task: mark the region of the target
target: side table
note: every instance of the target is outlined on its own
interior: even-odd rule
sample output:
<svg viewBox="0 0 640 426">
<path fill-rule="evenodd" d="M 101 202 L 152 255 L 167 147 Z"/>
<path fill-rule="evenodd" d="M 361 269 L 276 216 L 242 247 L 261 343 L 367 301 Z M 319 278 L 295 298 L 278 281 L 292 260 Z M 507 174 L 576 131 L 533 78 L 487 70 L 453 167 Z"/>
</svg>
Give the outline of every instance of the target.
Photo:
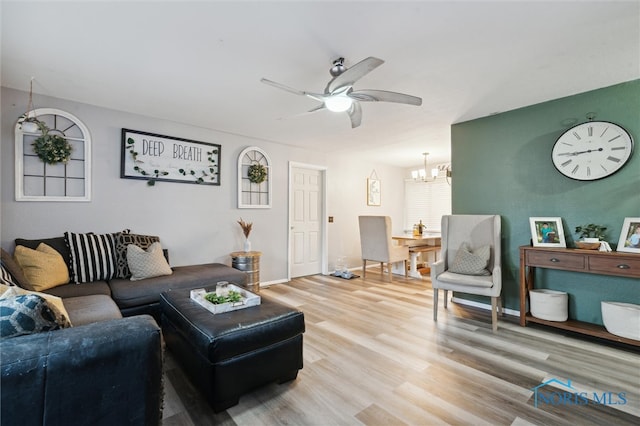
<svg viewBox="0 0 640 426">
<path fill-rule="evenodd" d="M 260 271 L 260 257 L 262 253 L 258 251 L 251 251 L 247 252 L 241 251 L 231 253 L 232 261 L 232 267 L 246 273 L 247 277 L 246 287 L 250 292 L 258 293 L 260 289 L 260 279 L 259 275 Z"/>
</svg>

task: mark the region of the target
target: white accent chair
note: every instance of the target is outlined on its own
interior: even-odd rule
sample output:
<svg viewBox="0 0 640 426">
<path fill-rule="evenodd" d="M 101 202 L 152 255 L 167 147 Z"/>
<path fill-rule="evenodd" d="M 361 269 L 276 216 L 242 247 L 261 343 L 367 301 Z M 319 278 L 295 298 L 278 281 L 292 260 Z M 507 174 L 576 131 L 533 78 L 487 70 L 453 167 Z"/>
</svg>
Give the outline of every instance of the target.
<svg viewBox="0 0 640 426">
<path fill-rule="evenodd" d="M 361 247 L 363 266 L 363 278 L 366 278 L 366 266 L 367 260 L 378 262 L 381 264 L 381 275 L 384 276 L 384 263 L 387 263 L 389 281 L 392 282 L 392 263 L 403 261 L 404 274 L 407 278 L 407 262 L 409 258 L 409 248 L 406 246 L 395 245 L 392 239 L 391 217 L 387 216 L 359 216 L 359 223 Z"/>
<path fill-rule="evenodd" d="M 497 332 L 497 317 L 498 311 L 502 312 L 501 294 L 502 284 L 501 259 L 501 217 L 497 215 L 447 215 L 442 217 L 441 226 L 441 259 L 431 265 L 431 279 L 434 292 L 433 305 L 434 321 L 437 321 L 439 288 L 444 290 L 444 307 L 447 308 L 448 290 L 464 293 L 491 297 L 492 327 L 493 332 Z M 461 246 L 466 243 L 471 250 L 490 245 L 490 256 L 486 269 L 490 275 L 469 275 L 451 272 L 449 270 Z"/>
</svg>

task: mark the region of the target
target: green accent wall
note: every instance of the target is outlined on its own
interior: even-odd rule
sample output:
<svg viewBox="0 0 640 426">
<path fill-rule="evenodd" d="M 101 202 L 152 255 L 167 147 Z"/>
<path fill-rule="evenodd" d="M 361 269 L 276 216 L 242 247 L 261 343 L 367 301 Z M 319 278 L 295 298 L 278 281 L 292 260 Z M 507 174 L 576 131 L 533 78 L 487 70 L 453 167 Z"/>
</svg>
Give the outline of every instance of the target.
<svg viewBox="0 0 640 426">
<path fill-rule="evenodd" d="M 502 218 L 503 248 L 503 298 L 505 307 L 519 311 L 519 246 L 530 244 L 530 236 L 529 217 L 561 217 L 568 247 L 573 247 L 575 226 L 587 223 L 598 223 L 608 227 L 607 239 L 615 250 L 625 217 L 640 217 L 640 101 L 640 79 L 454 125 L 451 129 L 452 169 L 452 213 L 457 214 L 500 214 Z M 569 179 L 555 170 L 551 160 L 551 150 L 558 137 L 569 128 L 584 121 L 589 112 L 595 113 L 595 120 L 610 121 L 622 126 L 630 133 L 635 143 L 635 150 L 629 163 L 614 175 L 598 181 L 582 182 Z M 640 280 L 599 275 L 547 270 L 537 270 L 536 287 L 566 291 L 569 295 L 569 318 L 602 325 L 600 300 L 622 301 L 640 304 Z M 488 299 L 456 294 L 456 296 L 489 303 Z"/>
</svg>

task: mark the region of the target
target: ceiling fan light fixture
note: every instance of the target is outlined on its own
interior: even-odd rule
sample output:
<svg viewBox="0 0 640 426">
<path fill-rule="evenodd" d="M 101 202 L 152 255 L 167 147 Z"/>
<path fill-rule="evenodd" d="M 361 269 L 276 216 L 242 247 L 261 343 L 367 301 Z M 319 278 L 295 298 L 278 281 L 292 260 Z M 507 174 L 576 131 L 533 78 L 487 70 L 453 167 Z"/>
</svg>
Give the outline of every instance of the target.
<svg viewBox="0 0 640 426">
<path fill-rule="evenodd" d="M 350 109 L 353 103 L 353 99 L 347 96 L 331 96 L 326 98 L 324 102 L 327 109 L 333 112 L 344 112 Z"/>
</svg>

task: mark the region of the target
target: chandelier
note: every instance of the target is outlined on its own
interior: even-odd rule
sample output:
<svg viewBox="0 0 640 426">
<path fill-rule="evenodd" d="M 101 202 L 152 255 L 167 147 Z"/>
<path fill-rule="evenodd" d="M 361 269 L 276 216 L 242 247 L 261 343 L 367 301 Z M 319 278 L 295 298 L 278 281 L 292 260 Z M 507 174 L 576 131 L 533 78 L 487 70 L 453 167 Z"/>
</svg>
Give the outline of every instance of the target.
<svg viewBox="0 0 640 426">
<path fill-rule="evenodd" d="M 451 164 L 442 164 L 432 168 L 429 170 L 427 167 L 427 158 L 429 154 L 428 152 L 422 153 L 423 157 L 423 161 L 424 167 L 421 169 L 411 171 L 412 178 L 416 181 L 428 182 L 432 182 L 436 180 L 441 172 L 445 172 L 445 176 L 448 184 L 450 185 L 451 169 Z M 427 176 L 427 172 L 429 172 L 429 176 Z"/>
</svg>

